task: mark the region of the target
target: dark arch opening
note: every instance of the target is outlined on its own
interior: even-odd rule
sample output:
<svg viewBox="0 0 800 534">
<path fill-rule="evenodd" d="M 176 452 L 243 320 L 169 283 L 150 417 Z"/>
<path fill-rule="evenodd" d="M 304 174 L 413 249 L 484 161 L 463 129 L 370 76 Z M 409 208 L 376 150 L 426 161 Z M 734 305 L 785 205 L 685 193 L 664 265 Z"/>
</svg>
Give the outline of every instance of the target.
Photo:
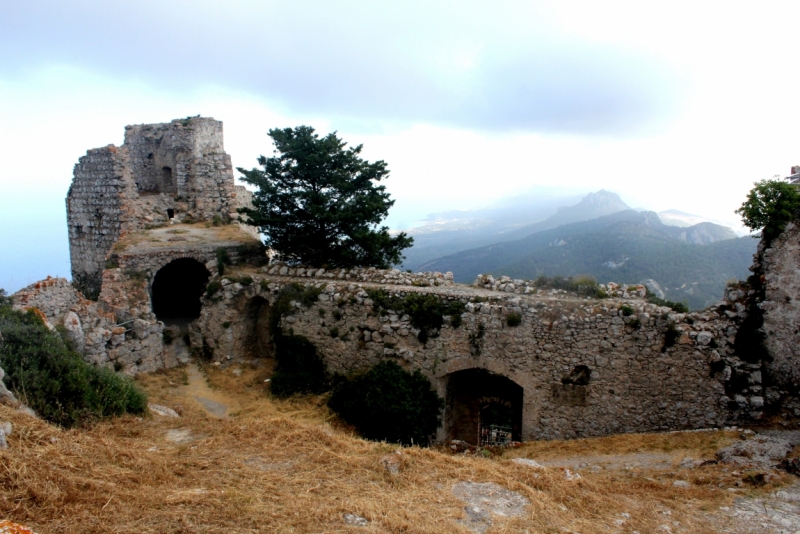
<svg viewBox="0 0 800 534">
<path fill-rule="evenodd" d="M 183 327 L 200 316 L 201 306 L 201 298 L 205 289 L 210 273 L 203 264 L 196 260 L 189 258 L 181 258 L 171 262 L 158 271 L 155 276 L 152 287 L 152 307 L 157 319 L 169 325 L 177 325 Z"/>
<path fill-rule="evenodd" d="M 506 377 L 483 369 L 469 369 L 453 373 L 448 376 L 445 426 L 448 440 L 457 439 L 475 445 L 501 445 L 510 441 L 521 441 L 522 423 L 523 388 Z"/>
<path fill-rule="evenodd" d="M 267 358 L 272 357 L 273 349 L 270 327 L 271 307 L 268 301 L 262 297 L 256 296 L 249 300 L 245 308 L 244 329 L 244 348 L 245 356 L 249 358 Z"/>
<path fill-rule="evenodd" d="M 170 208 L 168 208 L 167 211 L 168 219 L 173 219 L 174 217 L 174 209 Z"/>
</svg>

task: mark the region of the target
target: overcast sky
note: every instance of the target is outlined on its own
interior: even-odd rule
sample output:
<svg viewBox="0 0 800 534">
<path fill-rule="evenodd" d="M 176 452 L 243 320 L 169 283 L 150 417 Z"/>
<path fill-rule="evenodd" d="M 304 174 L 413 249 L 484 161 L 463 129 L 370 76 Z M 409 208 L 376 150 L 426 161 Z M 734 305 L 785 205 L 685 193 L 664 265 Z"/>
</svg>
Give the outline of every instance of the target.
<svg viewBox="0 0 800 534">
<path fill-rule="evenodd" d="M 211 116 L 224 122 L 226 147 L 236 166 L 253 167 L 258 155 L 271 153 L 266 130 L 308 123 L 323 134 L 336 129 L 349 144 L 363 143 L 365 158 L 386 160 L 392 172 L 386 184 L 396 201 L 388 222 L 394 228 L 407 228 L 429 212 L 480 207 L 538 186 L 563 187 L 566 193 L 605 189 L 618 192 L 629 205 L 658 211 L 671 208 L 735 223 L 734 212 L 755 180 L 788 173 L 791 165 L 800 163 L 800 61 L 796 27 L 800 19 L 799 2 L 661 2 L 540 2 L 292 1 L 148 1 L 0 0 L 0 286 L 12 291 L 47 275 L 69 276 L 64 200 L 76 160 L 89 148 L 121 143 L 125 124 L 163 122 L 191 115 Z"/>
</svg>

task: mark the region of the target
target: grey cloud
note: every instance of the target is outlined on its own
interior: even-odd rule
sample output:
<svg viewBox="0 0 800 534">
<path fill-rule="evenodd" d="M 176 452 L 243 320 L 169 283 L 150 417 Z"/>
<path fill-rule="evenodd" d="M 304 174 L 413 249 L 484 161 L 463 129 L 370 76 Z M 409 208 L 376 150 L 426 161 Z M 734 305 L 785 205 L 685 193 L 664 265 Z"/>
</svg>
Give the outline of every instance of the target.
<svg viewBox="0 0 800 534">
<path fill-rule="evenodd" d="M 623 133 L 643 128 L 670 112 L 676 81 L 666 67 L 639 53 L 583 43 L 554 36 L 539 12 L 516 12 L 522 4 L 498 3 L 492 12 L 459 3 L 448 4 L 361 2 L 259 2 L 248 5 L 234 2 L 103 2 L 63 0 L 51 3 L 31 0 L 5 5 L 0 23 L 0 74 L 6 78 L 45 64 L 72 64 L 116 77 L 144 80 L 163 90 L 180 91 L 211 83 L 247 91 L 301 113 L 346 117 L 356 120 L 418 121 L 486 130 Z M 465 54 L 467 66 L 459 65 L 459 56 Z"/>
</svg>

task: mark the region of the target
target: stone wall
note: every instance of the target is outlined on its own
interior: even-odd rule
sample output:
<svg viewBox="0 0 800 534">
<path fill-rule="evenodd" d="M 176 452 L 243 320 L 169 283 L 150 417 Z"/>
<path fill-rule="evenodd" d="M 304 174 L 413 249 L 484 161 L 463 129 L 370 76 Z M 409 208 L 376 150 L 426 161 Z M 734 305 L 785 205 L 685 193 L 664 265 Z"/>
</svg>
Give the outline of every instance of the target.
<svg viewBox="0 0 800 534">
<path fill-rule="evenodd" d="M 192 345 L 205 347 L 214 360 L 223 362 L 240 357 L 254 343 L 253 336 L 264 330 L 264 314 L 252 313 L 252 309 L 269 309 L 286 283 L 322 288 L 318 301 L 308 308 L 295 301 L 292 313 L 282 319 L 282 328 L 307 337 L 318 349 L 332 372 L 347 373 L 365 369 L 387 357 L 410 369 L 421 369 L 432 381 L 441 396 L 446 397 L 451 376 L 467 369 L 484 369 L 508 378 L 523 388 L 522 439 L 550 439 L 601 435 L 613 433 L 713 427 L 762 417 L 763 397 L 731 383 L 734 370 L 750 368 L 734 354 L 732 324 L 723 305 L 693 314 L 679 314 L 636 298 L 595 300 L 564 296 L 503 294 L 455 285 L 447 287 L 400 287 L 342 279 L 350 273 L 333 272 L 328 280 L 304 280 L 284 265 L 273 274 L 222 278 L 222 291 L 204 302 L 203 312 L 192 331 Z M 445 300 L 458 300 L 467 304 L 459 327 L 452 327 L 447 320 L 439 333 L 422 344 L 409 317 L 390 310 L 380 315 L 366 290 L 381 288 L 402 297 L 413 292 L 432 293 Z M 592 375 L 587 385 L 570 383 L 570 376 L 580 366 L 586 366 Z M 521 314 L 521 325 L 509 327 L 505 318 L 511 313 Z M 447 438 L 451 429 L 442 428 L 439 439 Z M 401 276 L 396 272 L 379 272 L 383 275 Z"/>
<path fill-rule="evenodd" d="M 80 158 L 74 169 L 74 177 L 66 199 L 72 278 L 76 286 L 87 296 L 94 298 L 99 294 L 106 255 L 122 233 L 123 224 L 129 221 L 129 202 L 136 194 L 128 180 L 127 151 L 111 145 L 105 148 L 89 150 L 86 156 Z"/>
</svg>

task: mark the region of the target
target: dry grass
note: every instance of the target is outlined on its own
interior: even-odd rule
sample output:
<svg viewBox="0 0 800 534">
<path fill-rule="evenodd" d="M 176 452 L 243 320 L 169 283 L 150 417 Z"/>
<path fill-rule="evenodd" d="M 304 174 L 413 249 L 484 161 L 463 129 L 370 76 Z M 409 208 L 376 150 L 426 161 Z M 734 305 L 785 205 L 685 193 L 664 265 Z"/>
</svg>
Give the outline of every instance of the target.
<svg viewBox="0 0 800 534">
<path fill-rule="evenodd" d="M 2 516 L 35 528 L 39 534 L 69 532 L 161 533 L 238 532 L 469 532 L 455 521 L 464 516 L 463 505 L 449 490 L 457 481 L 494 482 L 525 495 L 531 502 L 526 517 L 496 521 L 491 532 L 653 532 L 663 523 L 681 522 L 680 532 L 715 532 L 703 513 L 730 501 L 732 494 L 717 487 L 715 481 L 725 474 L 717 467 L 694 470 L 691 489 L 672 488 L 670 475 L 641 473 L 584 473 L 582 480 L 566 481 L 562 469 L 532 469 L 512 463 L 509 459 L 455 455 L 431 449 L 404 448 L 400 473 L 392 476 L 382 468 L 380 458 L 398 447 L 361 440 L 342 428 L 324 407 L 324 398 L 271 401 L 263 390 L 264 371 L 247 369 L 240 378 L 224 370 L 208 370 L 208 381 L 216 398 L 227 398 L 239 411 L 226 419 L 214 419 L 195 401 L 196 389 L 186 385 L 183 369 L 140 378 L 154 402 L 170 406 L 182 413 L 181 419 L 123 417 L 88 429 L 63 431 L 2 406 L 0 418 L 15 424 L 9 450 L 0 452 L 0 504 Z M 506 453 L 555 457 L 557 449 L 569 454 L 576 451 L 665 450 L 670 443 L 705 451 L 708 434 L 673 434 L 665 436 L 631 436 L 529 445 Z M 371 520 L 368 527 L 349 527 L 342 522 L 343 513 L 355 513 Z M 183 444 L 170 443 L 165 437 L 169 430 L 189 431 L 194 440 Z M 632 515 L 623 527 L 613 525 L 623 511 Z"/>
<path fill-rule="evenodd" d="M 156 228 L 131 232 L 118 240 L 114 247 L 114 252 L 121 253 L 131 249 L 148 248 L 165 248 L 187 243 L 226 243 L 235 242 L 247 244 L 252 243 L 260 243 L 253 236 L 248 234 L 237 224 L 214 226 L 207 222 L 199 222 L 190 224 L 179 224 L 166 225 Z M 177 233 L 181 240 L 176 242 L 169 240 L 175 238 Z"/>
</svg>

